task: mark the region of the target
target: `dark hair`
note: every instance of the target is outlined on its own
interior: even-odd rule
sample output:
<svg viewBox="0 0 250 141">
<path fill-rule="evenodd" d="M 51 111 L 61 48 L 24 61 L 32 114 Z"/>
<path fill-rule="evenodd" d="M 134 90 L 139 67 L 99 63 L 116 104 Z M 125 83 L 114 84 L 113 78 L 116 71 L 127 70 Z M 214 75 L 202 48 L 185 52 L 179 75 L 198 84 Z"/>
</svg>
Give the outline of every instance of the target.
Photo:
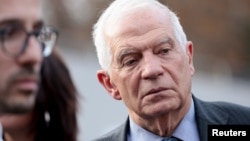
<svg viewBox="0 0 250 141">
<path fill-rule="evenodd" d="M 77 91 L 72 79 L 69 71 L 65 63 L 62 58 L 56 50 L 54 50 L 51 55 L 44 59 L 43 65 L 41 71 L 41 85 L 40 90 L 37 97 L 37 100 L 34 112 L 35 113 L 34 118 L 34 123 L 32 131 L 36 130 L 36 141 L 56 141 L 54 140 L 63 141 L 76 141 L 77 139 L 78 128 L 77 125 Z M 45 112 L 49 113 L 50 120 L 48 121 L 45 120 Z"/>
</svg>

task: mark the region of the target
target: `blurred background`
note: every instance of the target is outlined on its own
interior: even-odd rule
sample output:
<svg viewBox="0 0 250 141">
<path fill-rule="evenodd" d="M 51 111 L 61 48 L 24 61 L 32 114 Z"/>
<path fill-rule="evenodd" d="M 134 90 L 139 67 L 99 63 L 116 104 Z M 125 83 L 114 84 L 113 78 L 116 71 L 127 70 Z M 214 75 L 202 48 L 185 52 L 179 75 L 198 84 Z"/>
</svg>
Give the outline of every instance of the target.
<svg viewBox="0 0 250 141">
<path fill-rule="evenodd" d="M 189 40 L 193 41 L 194 47 L 194 63 L 196 71 L 193 81 L 193 93 L 199 98 L 210 101 L 220 100 L 232 102 L 250 106 L 250 8 L 250 0 L 223 0 L 219 1 L 215 0 L 204 1 L 196 0 L 162 0 L 161 2 L 168 5 L 179 17 Z M 122 102 L 118 101 L 112 99 L 98 82 L 96 76 L 96 71 L 100 68 L 96 56 L 91 36 L 92 27 L 101 13 L 109 4 L 113 0 L 44 0 L 44 8 L 45 18 L 48 23 L 57 27 L 60 31 L 60 37 L 58 43 L 58 47 L 64 55 L 65 60 L 70 68 L 71 73 L 80 94 L 79 101 L 79 110 L 78 119 L 80 132 L 79 133 L 79 141 L 88 141 L 106 132 L 124 121 L 127 117 L 127 111 Z"/>
</svg>

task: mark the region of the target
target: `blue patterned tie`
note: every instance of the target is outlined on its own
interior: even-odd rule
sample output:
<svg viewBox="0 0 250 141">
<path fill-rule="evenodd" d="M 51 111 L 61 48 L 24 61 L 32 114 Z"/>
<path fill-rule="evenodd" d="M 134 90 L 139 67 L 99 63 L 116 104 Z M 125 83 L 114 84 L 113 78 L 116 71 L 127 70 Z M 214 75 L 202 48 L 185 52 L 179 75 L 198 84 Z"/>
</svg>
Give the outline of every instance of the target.
<svg viewBox="0 0 250 141">
<path fill-rule="evenodd" d="M 181 140 L 174 137 L 168 137 L 166 138 L 165 138 L 161 141 L 181 141 Z"/>
</svg>

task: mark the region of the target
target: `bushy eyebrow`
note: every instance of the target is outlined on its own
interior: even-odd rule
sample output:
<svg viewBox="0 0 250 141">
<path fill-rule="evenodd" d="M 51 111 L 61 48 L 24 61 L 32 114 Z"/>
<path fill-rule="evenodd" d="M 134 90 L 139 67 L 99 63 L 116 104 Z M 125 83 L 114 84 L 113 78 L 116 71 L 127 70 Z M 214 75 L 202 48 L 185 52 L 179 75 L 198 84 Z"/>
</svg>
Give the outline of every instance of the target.
<svg viewBox="0 0 250 141">
<path fill-rule="evenodd" d="M 45 23 L 42 21 L 38 21 L 33 25 L 33 29 L 39 29 L 44 26 Z"/>
<path fill-rule="evenodd" d="M 9 26 L 14 25 L 23 26 L 24 28 L 24 22 L 23 24 L 22 20 L 16 19 L 12 18 L 14 19 L 11 18 L 9 19 L 7 19 L 0 21 L 0 26 L 6 26 L 11 25 Z M 40 20 L 34 23 L 32 28 L 35 29 L 37 29 L 43 26 L 44 24 L 44 22 Z"/>
<path fill-rule="evenodd" d="M 21 24 L 21 22 L 19 20 L 15 19 L 7 19 L 0 21 L 0 26 L 14 25 Z"/>
<path fill-rule="evenodd" d="M 119 54 L 118 56 L 118 60 L 122 60 L 123 58 L 129 54 L 133 54 L 137 52 L 137 49 L 133 48 L 132 49 L 130 48 L 134 46 L 131 45 L 126 45 L 128 46 L 124 47 L 126 49 L 122 49 Z M 172 46 L 174 43 L 172 39 L 170 38 L 164 38 L 164 39 L 160 41 L 160 42 L 155 45 L 156 46 L 160 46 L 166 44 L 170 44 Z"/>
<path fill-rule="evenodd" d="M 166 38 L 162 40 L 155 46 L 160 46 L 166 44 L 168 44 L 172 46 L 174 43 L 174 41 L 170 38 Z"/>
</svg>

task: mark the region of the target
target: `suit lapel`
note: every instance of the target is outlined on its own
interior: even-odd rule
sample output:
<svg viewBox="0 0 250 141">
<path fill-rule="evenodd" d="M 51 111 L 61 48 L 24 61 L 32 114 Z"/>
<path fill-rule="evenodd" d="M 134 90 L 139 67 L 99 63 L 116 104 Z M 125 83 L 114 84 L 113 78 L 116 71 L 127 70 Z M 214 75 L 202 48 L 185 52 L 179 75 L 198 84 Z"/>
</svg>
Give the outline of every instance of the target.
<svg viewBox="0 0 250 141">
<path fill-rule="evenodd" d="M 196 115 L 195 115 L 197 123 L 199 133 L 201 141 L 207 141 L 208 137 L 208 133 L 207 135 L 208 129 L 208 125 L 216 125 L 221 124 L 219 125 L 224 125 L 228 123 L 228 119 L 229 119 L 228 113 L 227 113 L 221 109 L 217 108 L 219 107 L 213 104 L 208 104 L 208 102 L 206 102 L 202 101 L 197 98 L 193 96 L 195 108 L 195 111 Z"/>
<path fill-rule="evenodd" d="M 114 134 L 111 135 L 113 136 L 111 136 L 109 141 L 127 141 L 127 134 L 129 131 L 129 119 L 128 117 L 125 123 L 124 123 L 115 130 Z"/>
</svg>

